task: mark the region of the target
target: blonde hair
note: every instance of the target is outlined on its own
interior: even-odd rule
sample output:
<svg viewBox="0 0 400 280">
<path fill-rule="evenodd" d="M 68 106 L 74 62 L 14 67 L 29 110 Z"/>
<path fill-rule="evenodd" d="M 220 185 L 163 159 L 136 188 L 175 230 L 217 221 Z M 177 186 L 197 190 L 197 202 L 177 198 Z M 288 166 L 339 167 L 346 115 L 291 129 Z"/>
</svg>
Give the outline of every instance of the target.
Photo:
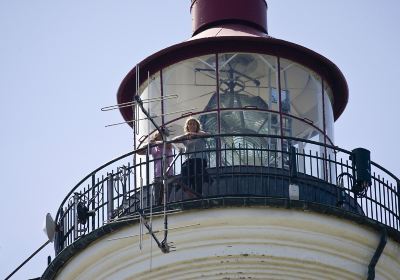
<svg viewBox="0 0 400 280">
<path fill-rule="evenodd" d="M 160 132 L 156 130 L 150 138 L 150 142 L 154 142 L 158 140 L 156 139 L 159 137 L 161 137 L 161 136 Z"/>
<path fill-rule="evenodd" d="M 199 132 L 201 130 L 201 126 L 200 122 L 196 119 L 191 117 L 192 118 L 188 118 L 185 123 L 184 127 L 184 131 L 185 133 L 189 132 L 188 130 L 188 126 L 189 122 L 195 122 L 197 124 L 197 128 L 196 132 Z"/>
</svg>

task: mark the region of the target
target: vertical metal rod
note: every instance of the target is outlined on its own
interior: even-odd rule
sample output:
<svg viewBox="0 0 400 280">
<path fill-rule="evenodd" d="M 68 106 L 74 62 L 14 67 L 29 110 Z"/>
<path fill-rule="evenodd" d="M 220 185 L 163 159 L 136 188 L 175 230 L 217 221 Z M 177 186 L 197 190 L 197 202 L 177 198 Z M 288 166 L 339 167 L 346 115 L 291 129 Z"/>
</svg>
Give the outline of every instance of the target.
<svg viewBox="0 0 400 280">
<path fill-rule="evenodd" d="M 373 203 L 375 207 L 374 208 L 374 215 L 375 216 L 371 217 L 377 220 L 378 220 L 378 213 L 377 196 L 377 192 L 376 179 L 376 175 L 374 171 L 373 176 L 374 178 L 373 183 L 374 191 L 374 195 L 373 200 L 374 198 L 374 203 Z"/>
<path fill-rule="evenodd" d="M 90 184 L 88 184 L 87 186 L 87 190 L 84 186 L 83 193 L 83 197 L 84 197 L 83 201 L 85 206 L 86 206 L 86 201 L 90 202 L 89 192 Z M 80 222 L 79 225 L 80 233 L 83 227 L 84 230 L 86 226 L 87 230 L 91 230 L 89 228 L 90 225 L 89 220 L 88 218 L 83 226 Z M 87 208 L 88 207 L 90 206 L 88 202 Z"/>
<path fill-rule="evenodd" d="M 131 213 L 131 209 L 133 200 L 131 199 L 130 199 L 132 195 L 131 182 L 131 169 L 130 162 L 128 162 L 127 173 L 127 189 L 128 209 L 127 213 Z"/>
<path fill-rule="evenodd" d="M 73 206 L 72 207 L 73 202 L 70 200 L 68 203 L 68 205 L 65 210 L 67 214 L 66 213 L 67 219 L 67 225 L 68 229 L 69 229 L 73 228 L 74 224 L 73 226 L 72 216 L 71 218 L 73 210 L 71 210 Z M 73 231 L 69 233 L 68 232 L 67 242 L 66 246 L 67 246 L 72 243 L 73 239 Z"/>
<path fill-rule="evenodd" d="M 144 221 L 142 215 L 140 215 L 139 235 L 140 235 L 139 241 L 139 246 L 140 250 L 142 250 L 143 234 L 143 223 Z M 139 210 L 142 214 L 143 204 L 143 179 L 141 175 L 140 178 L 140 210 Z"/>
<path fill-rule="evenodd" d="M 268 142 L 267 145 L 267 164 L 268 170 L 269 172 L 271 168 L 270 167 L 270 149 L 271 145 L 270 144 L 272 143 Z M 266 195 L 270 194 L 269 193 L 270 188 L 271 190 L 271 177 L 269 174 L 267 178 L 267 182 Z"/>
<path fill-rule="evenodd" d="M 138 96 L 139 96 L 140 92 L 140 68 L 138 63 L 136 66 L 136 90 L 135 95 Z M 136 117 L 133 119 L 139 119 L 139 113 L 138 106 L 137 102 L 135 102 L 136 103 L 135 110 L 134 110 Z M 135 125 L 135 134 L 138 135 L 139 135 L 139 122 L 136 122 Z"/>
<path fill-rule="evenodd" d="M 382 201 L 381 196 L 381 185 L 380 176 L 378 173 L 378 186 L 379 190 L 378 195 L 380 203 Z M 382 212 L 381 206 L 379 206 L 380 218 L 380 220 L 379 221 L 383 223 Z"/>
<path fill-rule="evenodd" d="M 248 142 L 244 143 L 244 148 L 245 162 L 247 168 L 249 165 L 249 154 L 248 143 L 246 143 Z M 250 190 L 250 184 L 249 180 L 246 179 L 245 182 L 246 180 L 246 188 L 248 194 Z"/>
<path fill-rule="evenodd" d="M 322 111 L 323 117 L 323 130 L 324 136 L 323 134 L 324 140 L 324 147 L 325 153 L 325 157 L 326 159 L 328 154 L 327 151 L 327 134 L 326 127 L 325 108 L 325 102 L 324 85 L 324 81 L 322 78 L 321 80 L 322 106 L 323 113 Z M 325 161 L 324 167 L 326 176 L 327 176 L 328 166 L 328 161 Z"/>
<path fill-rule="evenodd" d="M 78 199 L 78 195 L 76 192 L 74 195 L 73 209 L 74 225 L 74 240 L 76 240 L 78 236 L 78 226 L 77 209 Z"/>
<path fill-rule="evenodd" d="M 215 56 L 216 64 L 216 69 L 215 67 L 216 75 L 216 84 L 217 104 L 217 133 L 221 135 L 221 112 L 220 101 L 219 80 L 219 55 L 217 52 Z M 222 144 L 221 137 L 217 137 L 216 142 L 216 163 L 217 185 L 219 188 L 219 180 L 220 166 L 222 162 L 221 153 L 221 146 Z"/>
<path fill-rule="evenodd" d="M 96 181 L 97 187 L 97 206 L 101 207 L 102 210 L 104 208 L 101 206 L 100 199 L 100 194 L 101 196 L 100 189 L 100 185 L 102 185 L 101 188 L 102 190 L 103 188 L 103 187 L 102 183 L 100 183 L 100 179 L 98 177 L 97 179 L 97 183 Z M 103 225 L 100 225 L 100 218 L 101 212 L 100 207 L 97 212 L 99 214 L 95 215 L 98 217 L 96 217 L 97 221 L 97 227 L 101 227 Z"/>
<path fill-rule="evenodd" d="M 254 147 L 253 148 L 253 164 L 254 170 L 257 170 L 256 163 L 256 149 L 258 148 Z M 256 183 L 256 179 L 257 175 L 255 174 L 254 174 L 253 179 L 253 186 L 255 186 L 255 192 L 257 193 Z"/>
<path fill-rule="evenodd" d="M 121 174 L 122 178 L 121 182 L 122 188 L 122 204 L 126 204 L 126 200 L 129 199 L 129 195 L 127 193 L 127 187 L 126 189 L 127 181 L 127 176 L 129 176 L 129 169 L 124 166 L 123 166 Z"/>
<path fill-rule="evenodd" d="M 351 190 L 352 183 L 354 183 L 354 179 L 353 181 L 350 180 L 352 180 L 350 176 L 347 176 L 347 195 L 346 197 L 348 206 L 349 205 L 351 205 L 351 202 L 352 196 L 355 201 L 357 200 L 357 198 Z M 347 159 L 346 161 L 346 168 L 347 166 L 346 172 L 353 174 L 353 170 L 351 165 Z M 349 172 L 350 171 L 352 172 Z"/>
<path fill-rule="evenodd" d="M 64 247 L 64 242 L 66 238 L 65 236 L 65 232 L 66 232 L 64 227 L 65 221 L 64 211 L 62 207 L 60 210 L 60 221 L 58 225 L 58 230 L 56 233 L 56 237 L 58 237 L 54 244 L 55 248 L 55 255 L 58 255 L 59 251 L 60 253 Z"/>
<path fill-rule="evenodd" d="M 163 239 L 164 245 L 167 241 L 168 229 L 168 217 L 166 213 L 167 211 L 167 205 L 168 201 L 167 193 L 168 189 L 167 176 L 167 171 L 166 150 L 167 148 L 166 143 L 164 138 L 163 137 L 163 141 L 162 168 L 162 178 L 163 198 L 163 206 L 164 226 L 164 241 Z"/>
<path fill-rule="evenodd" d="M 302 161 L 303 169 L 304 169 L 303 171 L 305 175 L 312 175 L 310 174 L 310 170 L 311 168 L 309 164 L 308 166 L 309 161 L 308 163 L 308 156 L 306 152 L 305 147 L 302 147 Z"/>
<path fill-rule="evenodd" d="M 326 152 L 327 158 L 327 182 L 332 184 L 333 182 L 332 178 L 331 161 L 330 154 L 327 150 Z"/>
<path fill-rule="evenodd" d="M 276 80 L 278 92 L 279 107 L 279 111 L 280 127 L 280 139 L 281 151 L 283 151 L 283 140 L 282 136 L 284 136 L 283 123 L 282 104 L 282 97 L 281 78 L 281 68 L 280 57 L 277 57 L 277 77 L 276 75 L 277 81 Z M 281 158 L 282 165 L 282 169 L 283 167 L 283 154 L 281 154 L 282 160 Z"/>
<path fill-rule="evenodd" d="M 400 196 L 400 181 L 397 181 L 397 195 L 396 199 L 397 205 L 397 214 L 396 216 L 397 220 L 396 225 L 396 229 L 399 230 L 400 224 L 399 225 L 400 221 L 399 222 L 400 214 L 400 200 L 399 202 Z"/>
<path fill-rule="evenodd" d="M 388 225 L 391 226 L 391 208 L 390 206 L 391 202 L 390 195 L 389 182 L 387 179 L 385 184 L 387 200 L 387 205 L 385 202 L 385 212 L 388 214 L 386 214 L 388 217 Z"/>
<path fill-rule="evenodd" d="M 265 197 L 266 195 L 266 188 L 264 188 L 264 180 L 263 182 L 264 177 L 263 174 L 264 176 L 263 167 L 264 169 L 263 156 L 263 147 L 261 144 L 260 149 L 260 179 L 262 191 L 262 193 Z"/>
<path fill-rule="evenodd" d="M 391 227 L 395 228 L 395 223 L 396 223 L 394 214 L 396 210 L 395 211 L 394 194 L 393 189 L 393 185 L 394 184 L 390 183 L 390 189 L 389 187 L 390 196 L 391 206 L 391 210 L 394 212 L 390 213 L 390 215 L 392 218 L 392 220 Z"/>
<path fill-rule="evenodd" d="M 107 175 L 107 220 L 111 220 L 113 218 L 114 204 L 114 197 L 113 193 L 114 187 L 114 183 L 113 174 L 111 173 Z"/>
<path fill-rule="evenodd" d="M 242 171 L 241 172 L 242 168 L 242 149 L 240 141 L 239 144 L 239 167 L 238 171 L 240 175 Z M 241 183 L 236 181 L 236 193 L 238 192 L 240 187 Z"/>
<path fill-rule="evenodd" d="M 95 188 L 96 186 L 95 174 L 96 173 L 92 174 L 92 188 L 91 186 L 92 192 L 92 210 L 95 210 L 96 206 L 95 197 L 96 199 L 96 192 Z M 92 228 L 93 231 L 95 228 L 95 224 L 96 220 L 95 220 L 97 215 L 93 215 L 95 216 L 91 216 Z"/>
<path fill-rule="evenodd" d="M 146 164 L 146 186 L 147 184 L 146 192 L 147 194 L 146 207 L 150 207 L 150 202 L 152 199 L 150 189 L 150 168 L 149 166 L 150 162 L 150 158 L 149 158 L 151 153 L 150 148 L 150 134 L 151 130 L 150 125 L 151 127 L 151 122 L 149 118 L 148 117 L 147 124 L 147 139 L 148 139 L 147 143 Z M 149 98 L 153 97 L 151 95 L 152 93 L 150 89 L 150 74 L 148 70 L 147 72 L 147 86 L 148 96 Z M 150 101 L 147 105 L 147 112 L 149 116 L 151 115 L 150 106 Z M 164 138 L 162 134 L 161 136 L 164 141 Z M 151 228 L 151 223 L 150 226 Z"/>
<path fill-rule="evenodd" d="M 101 216 L 103 222 L 105 217 L 104 211 L 105 207 L 104 204 L 105 201 L 104 188 L 105 190 L 104 185 L 104 175 L 102 175 L 101 182 L 102 180 L 101 196 L 101 200 L 99 200 L 103 203 L 100 203 L 104 206 L 101 207 L 101 211 L 102 215 Z M 98 222 L 100 221 L 99 219 Z"/>
<path fill-rule="evenodd" d="M 164 86 L 163 75 L 163 71 L 161 68 L 160 73 L 160 87 L 161 105 L 161 121 L 162 127 L 165 127 L 165 115 L 164 117 L 165 111 L 165 101 L 163 97 L 164 97 Z"/>
<path fill-rule="evenodd" d="M 341 180 L 342 178 L 342 182 L 340 186 L 340 194 L 338 202 L 340 206 L 341 205 L 344 206 L 344 203 L 345 201 L 343 197 L 344 197 L 345 191 L 344 181 L 342 177 Z M 343 172 L 343 160 L 344 159 L 340 158 L 340 170 L 339 174 L 342 174 Z M 338 184 L 339 184 L 339 182 L 335 182 Z"/>
<path fill-rule="evenodd" d="M 295 180 L 297 177 L 297 168 L 296 153 L 296 149 L 294 146 L 290 146 L 289 162 L 290 180 Z"/>
<path fill-rule="evenodd" d="M 231 185 L 230 184 L 232 190 L 234 190 L 234 164 L 235 166 L 234 159 L 234 154 L 235 144 L 236 143 L 232 142 L 231 155 L 232 163 L 232 167 L 231 182 L 232 182 Z M 227 187 L 228 189 L 228 184 Z"/>
<path fill-rule="evenodd" d="M 386 198 L 387 192 L 384 190 L 388 189 L 385 187 L 385 179 L 386 178 L 382 177 L 382 181 L 383 195 L 383 206 L 381 206 L 382 209 L 384 213 L 384 224 L 387 225 L 387 219 L 386 202 Z M 382 204 L 382 201 L 381 202 Z"/>
</svg>

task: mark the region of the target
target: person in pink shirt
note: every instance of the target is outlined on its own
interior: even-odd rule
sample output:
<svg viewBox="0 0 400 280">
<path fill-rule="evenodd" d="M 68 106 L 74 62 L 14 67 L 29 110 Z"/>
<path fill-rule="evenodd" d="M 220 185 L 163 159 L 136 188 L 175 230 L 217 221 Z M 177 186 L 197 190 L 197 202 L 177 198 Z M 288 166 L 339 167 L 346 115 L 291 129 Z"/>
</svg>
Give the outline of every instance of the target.
<svg viewBox="0 0 400 280">
<path fill-rule="evenodd" d="M 154 175 L 155 181 L 158 177 L 161 181 L 162 179 L 163 172 L 162 161 L 164 146 L 160 133 L 157 131 L 154 135 L 150 141 L 150 144 L 159 144 L 150 148 L 150 153 L 152 156 L 154 160 Z M 165 153 L 166 159 L 166 168 L 168 168 L 171 163 L 173 159 L 173 153 L 172 144 L 166 144 L 166 149 Z M 172 176 L 174 172 L 173 167 L 171 167 L 168 171 L 167 176 Z"/>
<path fill-rule="evenodd" d="M 157 130 L 149 141 L 151 145 L 149 153 L 152 156 L 154 164 L 154 173 L 155 199 L 160 205 L 162 201 L 163 193 L 162 183 L 163 175 L 163 161 L 164 145 L 161 134 Z M 165 153 L 166 160 L 165 163 L 166 164 L 165 169 L 167 169 L 173 160 L 173 147 L 170 143 L 165 145 L 166 148 Z M 147 152 L 147 147 L 143 147 L 136 152 L 139 154 L 144 156 Z M 169 176 L 174 176 L 174 170 L 173 165 L 168 171 L 166 175 Z"/>
</svg>

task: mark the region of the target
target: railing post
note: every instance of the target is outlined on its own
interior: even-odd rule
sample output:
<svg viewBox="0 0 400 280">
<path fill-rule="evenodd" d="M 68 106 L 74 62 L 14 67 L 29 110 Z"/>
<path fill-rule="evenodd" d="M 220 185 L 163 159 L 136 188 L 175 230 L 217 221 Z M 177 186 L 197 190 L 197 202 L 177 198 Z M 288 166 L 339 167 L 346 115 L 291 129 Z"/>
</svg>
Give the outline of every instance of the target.
<svg viewBox="0 0 400 280">
<path fill-rule="evenodd" d="M 73 211 L 73 215 L 74 232 L 74 242 L 77 239 L 78 235 L 78 217 L 77 210 L 78 198 L 79 194 L 77 193 L 74 194 Z"/>
<path fill-rule="evenodd" d="M 95 181 L 95 173 L 93 173 L 92 176 L 92 210 L 95 210 L 96 207 L 95 202 L 95 198 L 96 194 L 95 189 L 96 182 Z M 92 230 L 96 229 L 95 228 L 95 217 L 97 216 L 93 215 L 91 218 L 92 224 Z"/>
<path fill-rule="evenodd" d="M 297 178 L 297 164 L 296 153 L 296 149 L 294 146 L 290 146 L 289 149 L 289 171 L 290 175 L 289 182 L 289 200 L 299 200 L 300 198 L 300 191 L 299 186 L 300 185 L 296 184 Z"/>
<path fill-rule="evenodd" d="M 111 220 L 113 218 L 114 202 L 114 192 L 113 194 L 114 188 L 114 182 L 113 175 L 111 172 L 109 175 L 108 173 L 107 186 L 107 220 Z"/>
<path fill-rule="evenodd" d="M 399 230 L 400 226 L 400 180 L 397 180 L 397 207 L 398 205 L 397 214 L 397 230 Z"/>
<path fill-rule="evenodd" d="M 297 178 L 297 164 L 296 153 L 296 149 L 294 146 L 290 146 L 289 155 L 289 163 L 290 177 L 291 181 L 296 178 Z"/>
<path fill-rule="evenodd" d="M 143 208 L 148 207 L 150 207 L 150 200 L 152 199 L 150 189 L 150 171 L 149 164 L 150 159 L 149 154 L 149 150 L 146 154 L 146 186 L 147 184 L 146 193 L 146 206 L 143 206 Z M 143 190 L 142 191 L 143 193 Z"/>
<path fill-rule="evenodd" d="M 124 165 L 123 172 L 122 176 L 123 180 L 121 180 L 122 184 L 122 188 L 123 200 L 124 201 L 128 198 L 127 189 L 127 179 L 129 175 L 129 167 L 130 166 L 126 167 Z"/>
<path fill-rule="evenodd" d="M 56 229 L 54 242 L 55 256 L 56 256 L 61 252 L 63 248 L 63 244 L 65 239 L 64 230 L 64 212 L 62 208 L 60 210 L 60 216 L 59 214 L 60 219 L 59 223 L 56 225 Z"/>
</svg>

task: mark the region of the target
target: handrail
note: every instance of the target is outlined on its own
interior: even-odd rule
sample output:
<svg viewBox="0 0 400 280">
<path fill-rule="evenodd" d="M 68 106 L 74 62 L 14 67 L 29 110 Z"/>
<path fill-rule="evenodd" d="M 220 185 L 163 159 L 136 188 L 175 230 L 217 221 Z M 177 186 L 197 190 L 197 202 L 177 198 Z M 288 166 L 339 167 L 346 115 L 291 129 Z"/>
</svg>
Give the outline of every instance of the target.
<svg viewBox="0 0 400 280">
<path fill-rule="evenodd" d="M 397 180 L 395 181 L 399 182 L 397 183 L 400 184 L 400 182 L 399 178 L 398 178 L 392 173 L 380 165 L 372 161 L 371 160 L 371 165 L 373 165 L 380 169 L 393 178 Z"/>
<path fill-rule="evenodd" d="M 243 137 L 273 139 L 284 140 L 289 142 L 309 144 L 314 147 L 315 153 L 299 151 L 295 154 L 299 162 L 297 169 L 303 168 L 300 172 L 298 179 L 300 183 L 309 182 L 316 184 L 324 184 L 314 191 L 328 193 L 337 189 L 333 195 L 337 196 L 342 192 L 346 193 L 344 197 L 349 209 L 379 222 L 400 231 L 399 218 L 400 214 L 399 199 L 400 193 L 398 184 L 391 185 L 383 177 L 381 181 L 379 175 L 383 172 L 396 182 L 400 182 L 398 178 L 376 163 L 372 163 L 373 167 L 378 169 L 377 178 L 372 178 L 377 185 L 376 189 L 370 191 L 369 196 L 360 198 L 352 193 L 350 186 L 337 186 L 337 174 L 342 173 L 352 174 L 353 167 L 349 156 L 352 153 L 339 147 L 318 142 L 294 137 L 275 135 L 243 133 L 226 133 L 222 134 L 211 134 L 198 136 L 198 138 L 211 139 L 216 146 L 203 151 L 196 151 L 206 154 L 209 159 L 214 155 L 214 160 L 222 160 L 221 155 L 226 162 L 221 162 L 214 167 L 208 166 L 211 172 L 213 168 L 218 172 L 211 175 L 220 180 L 230 180 L 228 177 L 241 172 L 247 172 L 245 168 L 251 168 L 251 161 L 239 161 L 243 154 L 261 162 L 260 168 L 249 173 L 244 173 L 245 176 L 277 176 L 285 180 L 290 177 L 289 170 L 290 160 L 288 151 L 278 147 L 248 146 L 244 145 L 240 147 L 236 146 L 222 147 L 216 144 L 218 138 L 231 137 Z M 104 195 L 104 185 L 110 180 L 111 187 L 107 191 L 107 196 L 111 190 L 110 197 L 104 197 L 100 205 L 92 210 L 101 211 L 110 207 L 109 202 L 116 202 L 117 208 L 107 212 L 112 214 L 114 210 L 123 211 L 131 209 L 134 205 L 130 198 L 138 198 L 139 190 L 135 189 L 127 189 L 122 179 L 113 172 L 103 179 L 98 174 L 98 182 L 93 184 L 97 174 L 102 170 L 136 153 L 144 148 L 140 148 L 120 156 L 102 165 L 91 172 L 81 180 L 70 190 L 58 209 L 55 221 L 60 224 L 66 218 L 65 232 L 64 237 L 69 239 L 66 244 L 67 246 L 76 239 L 71 224 L 74 219 L 74 202 L 70 202 L 66 205 L 67 200 L 80 190 L 81 196 L 89 198 L 94 197 L 100 188 Z M 156 184 L 150 182 L 149 171 L 149 165 L 156 160 L 147 158 L 147 161 L 139 162 L 127 167 L 129 172 L 129 180 L 133 180 L 141 174 L 146 181 L 145 185 L 150 186 Z M 89 232 L 103 225 L 105 220 L 87 226 Z M 177 164 L 177 159 L 189 155 L 184 153 L 178 153 L 170 165 Z M 223 153 L 238 157 L 239 162 L 230 161 Z M 328 150 L 335 154 L 331 157 L 319 152 Z M 184 141 L 169 140 L 164 142 L 170 144 Z M 92 177 L 92 185 L 84 184 Z M 148 193 L 150 189 L 145 187 L 143 191 Z M 153 143 L 148 146 L 153 147 L 159 145 Z M 175 175 L 175 179 L 179 179 L 179 175 Z M 118 206 L 126 208 L 118 210 Z M 362 212 L 356 207 L 363 208 Z M 241 153 L 233 153 L 238 150 Z M 131 171 L 135 171 L 133 177 Z M 268 161 L 263 163 L 264 158 Z"/>
<path fill-rule="evenodd" d="M 59 216 L 60 210 L 64 204 L 70 196 L 70 195 L 74 193 L 74 192 L 82 183 L 95 174 L 100 170 L 107 166 L 111 165 L 111 164 L 120 160 L 126 157 L 134 154 L 138 150 L 134 150 L 136 151 L 129 152 L 114 159 L 102 165 L 90 173 L 82 179 L 74 186 L 61 203 L 59 208 L 57 212 L 55 220 L 57 221 L 57 220 Z"/>
<path fill-rule="evenodd" d="M 220 108 L 219 110 L 222 112 L 227 111 L 255 111 L 268 113 L 275 114 L 280 114 L 280 112 L 278 111 L 269 109 L 253 108 L 239 107 L 241 108 L 233 107 L 230 107 L 226 108 Z M 187 118 L 188 116 L 192 116 L 201 115 L 207 113 L 217 113 L 218 109 L 217 108 L 213 109 L 194 112 L 191 111 L 184 114 L 174 119 L 170 120 L 163 125 L 165 127 L 177 121 L 177 120 Z M 327 135 L 325 135 L 324 131 L 320 128 L 316 126 L 312 123 L 306 121 L 306 118 L 304 118 L 290 114 L 291 113 L 282 113 L 284 116 L 295 119 L 308 125 L 312 127 L 321 133 L 321 134 L 326 136 L 330 143 L 333 143 L 332 139 Z M 144 135 L 143 141 L 138 144 L 140 145 L 146 140 L 146 136 Z M 151 135 L 155 130 L 148 134 Z"/>
<path fill-rule="evenodd" d="M 282 139 L 288 139 L 301 142 L 322 146 L 339 151 L 344 153 L 351 154 L 350 152 L 337 146 L 329 145 L 330 144 L 325 144 L 315 141 L 299 138 L 287 136 L 274 135 L 268 134 L 259 134 L 239 133 L 241 134 L 235 133 L 236 134 L 230 133 L 223 133 L 221 134 L 216 134 L 202 135 L 197 137 L 199 138 L 222 137 L 240 136 L 273 138 Z M 74 186 L 61 203 L 56 215 L 56 220 L 58 219 L 60 210 L 69 197 L 80 185 L 94 174 L 106 167 L 118 161 L 135 153 L 142 148 L 140 148 L 120 156 L 104 164 L 97 168 L 82 179 Z M 374 165 L 395 179 L 400 183 L 400 180 L 393 174 L 375 162 L 371 161 L 371 164 Z M 167 144 L 171 143 L 182 142 L 182 140 L 179 141 L 169 140 L 164 142 L 168 143 Z M 150 148 L 155 146 L 158 144 L 150 144 Z"/>
</svg>

